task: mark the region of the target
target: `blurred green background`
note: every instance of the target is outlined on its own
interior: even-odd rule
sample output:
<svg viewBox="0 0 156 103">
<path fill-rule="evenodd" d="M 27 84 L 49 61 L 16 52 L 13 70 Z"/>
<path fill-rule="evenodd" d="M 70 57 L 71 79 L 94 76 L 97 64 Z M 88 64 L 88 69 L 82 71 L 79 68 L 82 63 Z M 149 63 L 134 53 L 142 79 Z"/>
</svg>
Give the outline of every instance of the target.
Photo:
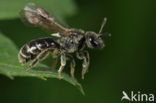
<svg viewBox="0 0 156 103">
<path fill-rule="evenodd" d="M 16 77 L 13 81 L 4 76 L 0 75 L 0 103 L 68 103 L 121 103 L 122 91 L 126 91 L 128 94 L 132 91 L 144 93 L 155 93 L 156 89 L 156 68 L 155 64 L 156 60 L 156 8 L 156 0 L 71 0 L 73 7 L 72 6 L 73 11 L 71 11 L 67 4 L 65 2 L 68 0 L 58 0 L 59 3 L 55 7 L 55 11 L 48 11 L 50 12 L 54 12 L 54 16 L 57 17 L 63 22 L 69 25 L 69 27 L 80 28 L 86 30 L 92 30 L 98 33 L 103 17 L 107 17 L 108 21 L 106 26 L 105 31 L 112 33 L 112 37 L 105 37 L 104 39 L 106 46 L 103 50 L 89 50 L 91 59 L 89 71 L 86 75 L 85 80 L 81 80 L 81 61 L 76 60 L 77 64 L 76 69 L 76 77 L 83 86 L 87 96 L 83 96 L 75 87 L 62 80 L 53 79 L 49 79 L 45 81 L 39 79 L 27 77 Z M 14 41 L 18 48 L 19 48 L 28 41 L 37 38 L 47 36 L 49 35 L 39 29 L 27 27 L 21 22 L 19 18 L 14 18 L 10 19 L 4 16 L 4 18 L 0 19 L 0 31 L 12 40 Z M 8 0 L 5 2 L 0 0 L 0 7 L 6 7 L 5 12 L 7 13 L 11 5 L 21 5 L 21 9 L 24 7 L 19 2 L 15 2 Z M 51 60 L 53 59 L 49 58 L 42 62 L 50 65 Z M 53 8 L 50 3 L 50 0 L 43 0 L 48 3 L 48 8 Z M 69 10 L 63 14 L 59 13 L 65 10 L 62 8 L 69 8 Z M 62 15 L 66 15 L 67 12 L 68 16 L 59 17 Z M 69 73 L 69 69 L 64 71 Z M 31 0 L 25 0 L 26 3 Z M 45 9 L 47 5 L 43 5 Z M 73 12 L 73 13 L 68 14 L 68 12 Z M 124 100 L 124 103 L 129 101 Z M 41 3 L 38 1 L 39 5 Z"/>
</svg>

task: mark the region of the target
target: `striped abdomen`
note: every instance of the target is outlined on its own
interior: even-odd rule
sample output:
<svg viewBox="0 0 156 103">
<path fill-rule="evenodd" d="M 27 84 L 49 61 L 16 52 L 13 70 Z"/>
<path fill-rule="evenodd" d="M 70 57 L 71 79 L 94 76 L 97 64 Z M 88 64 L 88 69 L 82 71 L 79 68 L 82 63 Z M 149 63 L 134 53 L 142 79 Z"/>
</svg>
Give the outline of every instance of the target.
<svg viewBox="0 0 156 103">
<path fill-rule="evenodd" d="M 56 48 L 59 48 L 60 46 L 56 41 L 51 38 L 47 38 L 49 37 L 45 38 L 42 38 L 30 41 L 30 42 L 26 44 L 21 48 L 19 53 L 18 56 L 19 62 L 22 64 L 24 64 L 31 60 L 33 60 L 37 56 L 43 51 L 48 49 L 52 50 Z"/>
</svg>

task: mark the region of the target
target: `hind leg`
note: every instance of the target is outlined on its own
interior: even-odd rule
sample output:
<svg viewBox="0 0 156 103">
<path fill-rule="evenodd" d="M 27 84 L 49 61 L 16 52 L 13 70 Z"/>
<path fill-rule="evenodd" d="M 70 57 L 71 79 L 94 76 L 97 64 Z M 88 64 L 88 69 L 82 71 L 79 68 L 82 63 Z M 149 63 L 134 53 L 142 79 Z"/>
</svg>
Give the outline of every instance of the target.
<svg viewBox="0 0 156 103">
<path fill-rule="evenodd" d="M 49 54 L 47 50 L 42 52 L 33 60 L 33 61 L 28 67 L 24 69 L 26 71 L 32 68 L 33 66 L 34 68 L 34 65 L 38 63 L 38 62 L 42 60 L 47 56 L 49 55 L 47 54 Z"/>
</svg>

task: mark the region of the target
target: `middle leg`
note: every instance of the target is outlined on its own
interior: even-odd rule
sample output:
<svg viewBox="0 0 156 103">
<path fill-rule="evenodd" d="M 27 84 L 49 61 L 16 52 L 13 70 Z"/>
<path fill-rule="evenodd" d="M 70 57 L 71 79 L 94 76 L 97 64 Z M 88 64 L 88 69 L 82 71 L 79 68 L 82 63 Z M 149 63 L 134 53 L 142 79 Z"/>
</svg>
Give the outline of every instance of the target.
<svg viewBox="0 0 156 103">
<path fill-rule="evenodd" d="M 75 66 L 76 64 L 74 59 L 73 56 L 72 56 L 68 54 L 67 57 L 71 60 L 70 67 L 71 70 L 70 71 L 71 77 L 74 79 Z"/>
<path fill-rule="evenodd" d="M 58 57 L 54 58 L 53 57 L 52 67 L 52 71 L 54 71 L 56 67 L 58 59 Z"/>
<path fill-rule="evenodd" d="M 61 80 L 61 73 L 64 68 L 66 64 L 66 54 L 64 52 L 61 56 L 61 65 L 58 71 L 59 80 L 60 78 Z"/>
<path fill-rule="evenodd" d="M 51 52 L 53 56 L 52 69 L 52 71 L 54 71 L 56 67 L 58 59 L 58 57 L 60 54 L 59 50 L 57 48 L 53 50 L 52 48 Z"/>
</svg>

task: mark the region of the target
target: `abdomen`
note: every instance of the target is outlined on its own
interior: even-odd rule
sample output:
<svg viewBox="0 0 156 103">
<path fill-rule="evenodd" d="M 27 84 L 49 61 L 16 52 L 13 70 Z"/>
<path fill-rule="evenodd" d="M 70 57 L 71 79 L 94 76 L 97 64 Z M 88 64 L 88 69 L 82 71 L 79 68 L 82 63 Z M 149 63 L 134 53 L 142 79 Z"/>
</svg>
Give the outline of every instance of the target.
<svg viewBox="0 0 156 103">
<path fill-rule="evenodd" d="M 19 62 L 22 64 L 24 64 L 31 60 L 35 59 L 41 52 L 48 49 L 52 50 L 56 48 L 59 48 L 60 46 L 56 41 L 51 38 L 47 38 L 49 37 L 45 38 L 41 38 L 34 40 L 33 40 L 26 44 L 21 48 L 19 53 L 18 56 Z"/>
</svg>

